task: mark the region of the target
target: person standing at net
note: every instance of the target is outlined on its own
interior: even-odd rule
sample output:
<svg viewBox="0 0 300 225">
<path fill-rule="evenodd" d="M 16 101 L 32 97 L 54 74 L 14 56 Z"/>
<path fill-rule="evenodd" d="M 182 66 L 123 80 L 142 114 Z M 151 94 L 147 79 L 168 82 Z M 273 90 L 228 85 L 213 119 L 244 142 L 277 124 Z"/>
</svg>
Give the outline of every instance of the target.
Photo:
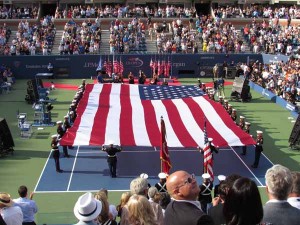
<svg viewBox="0 0 300 225">
<path fill-rule="evenodd" d="M 111 177 L 114 178 L 116 177 L 117 165 L 117 158 L 116 153 L 120 152 L 122 151 L 122 147 L 118 148 L 114 147 L 114 142 L 112 141 L 109 142 L 109 147 L 107 148 L 105 148 L 104 144 L 102 147 L 102 151 L 104 151 L 106 152 L 108 157 L 107 160 Z"/>
<path fill-rule="evenodd" d="M 263 132 L 261 131 L 257 131 L 257 135 L 255 149 L 255 160 L 252 166 L 250 167 L 255 168 L 259 167 L 258 166 L 261 154 L 261 153 L 263 150 L 263 135 L 262 137 Z"/>
</svg>

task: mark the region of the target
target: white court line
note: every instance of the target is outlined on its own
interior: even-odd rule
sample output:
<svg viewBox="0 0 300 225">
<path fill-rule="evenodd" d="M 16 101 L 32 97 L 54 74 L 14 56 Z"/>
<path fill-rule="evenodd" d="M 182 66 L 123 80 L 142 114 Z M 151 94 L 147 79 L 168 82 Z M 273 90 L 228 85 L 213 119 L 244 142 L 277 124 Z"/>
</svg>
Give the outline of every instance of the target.
<svg viewBox="0 0 300 225">
<path fill-rule="evenodd" d="M 142 153 L 155 152 L 152 150 L 143 150 L 137 151 L 134 150 L 130 151 L 121 151 L 121 153 Z M 169 150 L 169 152 L 181 152 L 179 151 L 186 152 L 197 152 L 198 150 L 196 149 L 194 150 Z M 79 154 L 93 154 L 96 152 L 92 151 L 86 151 L 82 152 L 79 152 Z M 218 149 L 221 151 L 231 151 L 231 149 Z M 106 153 L 100 152 L 101 153 L 105 154 Z"/>
<path fill-rule="evenodd" d="M 67 188 L 67 190 L 68 192 L 71 184 L 71 181 L 72 179 L 75 166 L 76 165 L 77 157 L 79 150 L 80 146 L 78 146 L 77 149 L 75 157 L 73 164 L 72 171 L 71 169 L 71 174 L 69 180 Z"/>
<path fill-rule="evenodd" d="M 264 187 L 264 186 L 255 175 L 247 165 L 241 158 L 234 150 L 231 146 L 230 147 L 232 150 L 244 165 L 255 178 L 258 182 L 259 182 L 260 186 Z"/>
<path fill-rule="evenodd" d="M 273 165 L 274 165 L 272 161 L 263 153 L 261 154 Z"/>
<path fill-rule="evenodd" d="M 97 192 L 100 190 L 98 189 L 96 190 L 87 190 L 71 191 L 38 191 L 34 193 L 42 194 L 57 193 L 80 193 L 93 192 Z M 126 190 L 108 190 L 108 192 L 114 192 L 112 191 L 119 192 L 126 192 L 131 190 L 128 189 Z"/>
<path fill-rule="evenodd" d="M 43 168 L 43 170 L 42 170 L 36 185 L 33 192 L 36 192 L 36 189 L 38 186 L 43 174 L 46 167 L 50 158 L 52 151 L 50 151 L 49 155 L 45 164 Z"/>
</svg>

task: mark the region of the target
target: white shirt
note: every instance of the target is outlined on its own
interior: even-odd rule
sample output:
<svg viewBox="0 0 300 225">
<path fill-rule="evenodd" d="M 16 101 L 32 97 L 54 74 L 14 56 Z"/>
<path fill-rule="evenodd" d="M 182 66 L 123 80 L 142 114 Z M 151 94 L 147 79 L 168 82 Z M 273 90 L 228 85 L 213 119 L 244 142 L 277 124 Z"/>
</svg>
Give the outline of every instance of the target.
<svg viewBox="0 0 300 225">
<path fill-rule="evenodd" d="M 288 203 L 294 207 L 300 209 L 300 197 L 291 197 L 287 199 Z"/>
<path fill-rule="evenodd" d="M 6 207 L 1 209 L 1 215 L 3 219 L 6 223 L 8 225 L 22 225 L 23 219 L 23 214 L 21 208 L 18 206 L 13 206 L 9 207 Z"/>
</svg>

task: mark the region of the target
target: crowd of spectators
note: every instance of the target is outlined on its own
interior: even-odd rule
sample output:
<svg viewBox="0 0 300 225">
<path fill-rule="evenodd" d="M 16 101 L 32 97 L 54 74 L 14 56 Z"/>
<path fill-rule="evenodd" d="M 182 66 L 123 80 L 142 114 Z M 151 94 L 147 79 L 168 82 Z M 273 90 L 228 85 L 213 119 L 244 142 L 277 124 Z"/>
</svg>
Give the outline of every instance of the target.
<svg viewBox="0 0 300 225">
<path fill-rule="evenodd" d="M 214 15 L 220 18 L 268 18 L 291 19 L 299 19 L 300 17 L 300 8 L 296 5 L 271 5 L 257 4 L 254 4 L 250 5 L 246 5 L 245 7 L 241 7 L 234 5 L 225 5 L 227 6 L 220 5 L 217 7 L 213 9 Z"/>
<path fill-rule="evenodd" d="M 47 55 L 51 53 L 52 47 L 54 42 L 56 31 L 54 24 L 51 16 L 46 16 L 45 18 L 41 18 L 41 20 L 33 25 L 30 25 L 27 20 L 21 20 L 18 25 L 18 30 L 15 39 L 12 40 L 11 45 L 9 51 L 4 52 L 4 55 L 31 55 L 40 54 Z"/>
<path fill-rule="evenodd" d="M 72 19 L 66 23 L 64 27 L 64 31 L 58 49 L 61 55 L 66 54 L 76 54 L 74 55 L 81 54 L 98 54 L 100 46 L 101 40 L 101 27 L 100 20 L 96 19 L 93 23 L 89 18 L 81 23 L 83 24 L 78 24 Z"/>
<path fill-rule="evenodd" d="M 140 6 L 133 6 L 125 5 L 123 6 L 118 4 L 116 5 L 106 5 L 102 7 L 101 6 L 81 5 L 73 5 L 63 8 L 58 6 L 55 13 L 55 18 L 59 19 L 64 18 L 64 19 L 69 18 L 98 18 L 96 17 L 105 18 L 121 18 L 144 17 L 167 18 L 177 17 L 188 18 L 192 18 L 196 16 L 196 10 L 194 7 L 190 8 L 186 8 L 182 6 L 168 5 L 164 7 L 158 6 L 144 6 L 146 7 Z"/>
<path fill-rule="evenodd" d="M 36 7 L 30 7 L 26 6 L 22 7 L 13 7 L 15 6 L 7 7 L 6 5 L 2 5 L 1 7 L 0 5 L 0 19 L 36 19 L 38 16 L 38 8 Z"/>
</svg>

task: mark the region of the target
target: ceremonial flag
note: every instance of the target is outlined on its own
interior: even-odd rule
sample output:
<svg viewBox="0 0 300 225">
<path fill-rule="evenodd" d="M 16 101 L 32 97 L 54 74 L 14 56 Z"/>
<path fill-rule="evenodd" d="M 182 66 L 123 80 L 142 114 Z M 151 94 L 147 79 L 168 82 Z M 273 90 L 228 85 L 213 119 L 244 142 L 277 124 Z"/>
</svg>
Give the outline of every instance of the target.
<svg viewBox="0 0 300 225">
<path fill-rule="evenodd" d="M 209 173 L 211 177 L 212 181 L 214 177 L 213 170 L 213 158 L 212 154 L 213 154 L 211 150 L 207 135 L 206 124 L 206 120 L 205 118 L 204 125 L 204 146 L 203 150 L 204 156 L 204 173 Z"/>
<path fill-rule="evenodd" d="M 100 146 L 107 143 L 112 139 L 118 144 L 125 146 L 154 146 L 158 147 L 161 145 L 160 140 L 157 136 L 160 132 L 160 117 L 163 116 L 165 124 L 168 129 L 168 147 L 191 147 L 204 146 L 204 134 L 203 117 L 207 118 L 207 129 L 216 146 L 239 146 L 255 144 L 253 139 L 236 125 L 221 104 L 211 101 L 206 94 L 201 91 L 198 86 L 185 85 L 187 86 L 136 85 L 109 83 L 102 84 L 87 84 L 83 95 L 77 107 L 77 117 L 72 127 L 70 127 L 59 144 L 64 145 L 89 145 Z"/>
<path fill-rule="evenodd" d="M 167 174 L 169 174 L 170 168 L 172 168 L 170 159 L 169 154 L 166 138 L 166 127 L 162 116 L 161 118 L 161 143 L 160 152 L 161 168 L 161 172 L 163 172 Z"/>
<path fill-rule="evenodd" d="M 123 74 L 124 70 L 124 66 L 122 61 L 120 56 L 119 67 L 119 73 Z"/>
<path fill-rule="evenodd" d="M 95 70 L 97 71 L 101 71 L 103 68 L 102 59 L 101 55 L 100 57 L 97 69 Z"/>
</svg>

